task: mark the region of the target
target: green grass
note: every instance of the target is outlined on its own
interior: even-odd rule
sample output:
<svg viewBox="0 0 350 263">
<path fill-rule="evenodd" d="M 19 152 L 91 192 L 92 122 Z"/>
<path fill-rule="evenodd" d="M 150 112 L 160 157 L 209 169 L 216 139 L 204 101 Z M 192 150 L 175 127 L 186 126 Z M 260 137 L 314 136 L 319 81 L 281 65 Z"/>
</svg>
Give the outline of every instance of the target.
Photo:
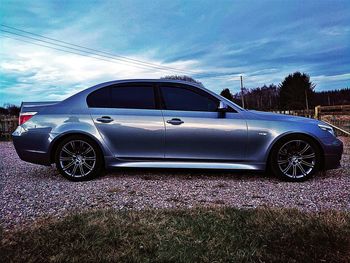
<svg viewBox="0 0 350 263">
<path fill-rule="evenodd" d="M 2 237 L 0 254 L 3 261 L 24 262 L 160 262 L 323 262 L 350 262 L 350 213 L 330 212 L 317 214 L 303 213 L 296 210 L 283 210 L 261 209 L 241 210 L 229 208 L 222 209 L 162 210 L 135 212 L 99 211 L 72 215 L 61 220 L 25 230 L 9 233 L 0 232 Z"/>
</svg>

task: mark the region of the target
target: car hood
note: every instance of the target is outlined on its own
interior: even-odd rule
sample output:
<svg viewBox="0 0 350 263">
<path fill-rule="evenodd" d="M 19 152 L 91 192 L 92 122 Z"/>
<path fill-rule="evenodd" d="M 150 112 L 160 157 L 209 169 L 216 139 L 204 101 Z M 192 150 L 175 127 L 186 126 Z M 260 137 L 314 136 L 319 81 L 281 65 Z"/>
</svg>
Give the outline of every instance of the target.
<svg viewBox="0 0 350 263">
<path fill-rule="evenodd" d="M 267 112 L 252 110 L 247 111 L 251 114 L 252 118 L 264 120 L 284 121 L 313 123 L 316 124 L 321 122 L 319 121 L 314 119 L 303 117 L 296 116 L 290 115 L 280 114 L 268 112 Z"/>
</svg>

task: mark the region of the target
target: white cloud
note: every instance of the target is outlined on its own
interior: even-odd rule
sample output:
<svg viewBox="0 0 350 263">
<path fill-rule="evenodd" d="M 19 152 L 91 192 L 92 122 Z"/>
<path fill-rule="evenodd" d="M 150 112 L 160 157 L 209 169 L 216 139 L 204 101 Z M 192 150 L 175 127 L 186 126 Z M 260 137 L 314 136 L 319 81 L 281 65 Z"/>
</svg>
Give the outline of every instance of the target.
<svg viewBox="0 0 350 263">
<path fill-rule="evenodd" d="M 17 80 L 17 84 L 7 86 L 1 84 L 2 93 L 8 96 L 16 96 L 22 100 L 63 99 L 79 91 L 92 85 L 107 81 L 119 79 L 138 78 L 158 78 L 165 75 L 174 74 L 170 71 L 163 71 L 152 68 L 145 68 L 141 66 L 111 60 L 111 62 L 98 60 L 90 57 L 86 57 L 34 46 L 19 42 L 15 40 L 5 39 L 3 43 L 3 58 L 0 64 L 0 71 L 2 75 L 15 76 Z M 190 71 L 198 65 L 198 62 L 194 60 L 180 61 L 169 63 L 164 63 L 147 58 L 148 53 L 134 58 L 166 67 L 176 68 Z"/>
<path fill-rule="evenodd" d="M 321 30 L 321 34 L 322 33 L 326 35 L 333 36 L 339 36 L 348 34 L 350 31 L 350 27 L 346 26 L 334 26 L 330 27 L 327 27 Z"/>
<path fill-rule="evenodd" d="M 350 73 L 344 73 L 346 74 L 333 75 L 331 76 L 321 75 L 313 77 L 312 78 L 314 81 L 319 82 L 330 82 L 343 80 L 347 81 L 346 80 L 350 82 Z"/>
</svg>

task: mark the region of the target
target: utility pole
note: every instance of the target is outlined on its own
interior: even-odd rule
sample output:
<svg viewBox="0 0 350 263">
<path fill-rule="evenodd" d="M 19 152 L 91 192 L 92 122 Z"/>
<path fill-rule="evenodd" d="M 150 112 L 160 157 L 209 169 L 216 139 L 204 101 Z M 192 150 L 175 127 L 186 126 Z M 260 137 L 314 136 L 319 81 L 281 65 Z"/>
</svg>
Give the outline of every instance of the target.
<svg viewBox="0 0 350 263">
<path fill-rule="evenodd" d="M 241 95 L 242 103 L 242 107 L 245 108 L 244 99 L 243 83 L 243 78 L 241 74 L 240 78 L 241 88 Z"/>
<path fill-rule="evenodd" d="M 307 91 L 305 88 L 305 92 L 306 106 L 306 110 L 308 111 L 309 110 L 308 99 L 307 95 Z"/>
</svg>

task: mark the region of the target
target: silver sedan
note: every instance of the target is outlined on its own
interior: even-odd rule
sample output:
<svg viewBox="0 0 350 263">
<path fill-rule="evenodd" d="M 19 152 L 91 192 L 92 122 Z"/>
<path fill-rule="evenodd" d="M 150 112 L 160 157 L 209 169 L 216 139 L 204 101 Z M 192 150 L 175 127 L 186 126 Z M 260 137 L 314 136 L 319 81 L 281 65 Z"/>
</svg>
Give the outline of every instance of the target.
<svg viewBox="0 0 350 263">
<path fill-rule="evenodd" d="M 342 142 L 336 138 L 332 127 L 320 121 L 306 118 L 246 110 L 226 99 L 196 84 L 181 81 L 140 79 L 113 81 L 97 85 L 82 91 L 60 102 L 23 102 L 21 107 L 20 124 L 13 134 L 13 140 L 17 153 L 22 160 L 37 164 L 48 165 L 55 163 L 58 170 L 65 177 L 74 181 L 87 180 L 99 175 L 104 168 L 121 167 L 166 168 L 191 168 L 214 169 L 249 170 L 263 171 L 268 169 L 281 178 L 290 181 L 301 181 L 307 179 L 321 169 L 325 170 L 339 167 L 343 148 Z"/>
</svg>

